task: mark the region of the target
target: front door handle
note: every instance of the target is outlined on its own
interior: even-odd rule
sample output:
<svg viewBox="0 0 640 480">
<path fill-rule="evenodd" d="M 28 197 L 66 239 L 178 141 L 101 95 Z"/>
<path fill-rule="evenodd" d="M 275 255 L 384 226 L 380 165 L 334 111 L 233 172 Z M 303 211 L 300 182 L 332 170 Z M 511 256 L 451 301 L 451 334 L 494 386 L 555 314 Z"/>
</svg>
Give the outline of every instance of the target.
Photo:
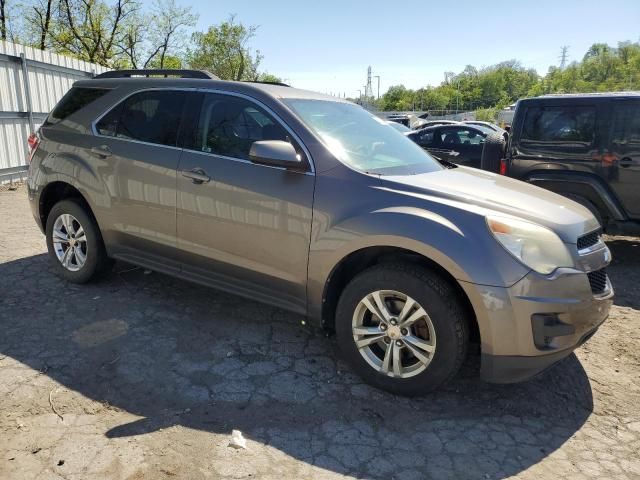
<svg viewBox="0 0 640 480">
<path fill-rule="evenodd" d="M 181 172 L 182 176 L 191 179 L 194 184 L 199 184 L 208 183 L 211 179 L 202 168 L 195 168 L 191 170 L 182 170 Z"/>
<path fill-rule="evenodd" d="M 92 147 L 90 151 L 94 154 L 100 157 L 105 158 L 109 157 L 113 154 L 112 153 L 110 149 L 107 145 L 100 145 L 102 146 Z"/>
</svg>

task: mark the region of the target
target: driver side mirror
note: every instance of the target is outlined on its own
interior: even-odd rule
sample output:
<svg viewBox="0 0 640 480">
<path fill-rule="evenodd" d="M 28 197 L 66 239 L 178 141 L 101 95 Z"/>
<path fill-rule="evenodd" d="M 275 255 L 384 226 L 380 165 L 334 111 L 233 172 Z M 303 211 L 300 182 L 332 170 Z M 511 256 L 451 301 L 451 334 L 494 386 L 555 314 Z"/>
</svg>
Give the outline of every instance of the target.
<svg viewBox="0 0 640 480">
<path fill-rule="evenodd" d="M 249 156 L 250 160 L 255 163 L 271 166 L 276 166 L 294 170 L 300 170 L 304 168 L 304 164 L 293 146 L 288 142 L 280 140 L 263 140 L 253 142 L 250 149 Z"/>
</svg>

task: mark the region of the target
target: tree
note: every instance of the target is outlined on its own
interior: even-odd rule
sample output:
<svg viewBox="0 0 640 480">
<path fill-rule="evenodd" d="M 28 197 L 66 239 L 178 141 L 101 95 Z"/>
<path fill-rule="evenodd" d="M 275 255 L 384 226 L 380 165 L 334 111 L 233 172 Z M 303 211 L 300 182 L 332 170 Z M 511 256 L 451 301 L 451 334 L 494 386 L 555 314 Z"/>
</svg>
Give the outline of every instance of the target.
<svg viewBox="0 0 640 480">
<path fill-rule="evenodd" d="M 93 62 L 109 67 L 116 66 L 118 62 L 116 46 L 124 32 L 124 26 L 127 19 L 135 13 L 139 7 L 135 0 L 116 0 L 115 5 L 110 5 L 101 0 L 60 0 L 59 16 L 51 33 L 51 41 L 54 48 L 58 53 L 69 54 L 86 61 Z"/>
<path fill-rule="evenodd" d="M 118 47 L 127 59 L 132 68 L 167 68 L 167 58 L 172 57 L 171 64 L 176 65 L 176 58 L 174 53 L 184 47 L 185 39 L 185 29 L 194 26 L 198 17 L 191 12 L 191 7 L 181 7 L 177 5 L 175 0 L 156 0 L 151 13 L 147 15 L 142 15 L 137 12 L 132 15 L 126 25 Z M 153 30 L 148 29 L 148 25 L 154 25 Z"/>
<path fill-rule="evenodd" d="M 236 22 L 235 16 L 231 16 L 228 20 L 217 25 L 212 26 L 205 32 L 197 32 L 192 35 L 192 46 L 189 50 L 187 56 L 188 62 L 191 68 L 201 69 L 210 71 L 222 79 L 231 80 L 256 80 L 260 77 L 258 70 L 262 57 L 259 51 L 253 52 L 248 45 L 250 40 L 254 37 L 257 27 L 253 26 L 246 27 L 241 23 Z"/>
<path fill-rule="evenodd" d="M 29 34 L 34 37 L 32 44 L 41 50 L 45 50 L 49 45 L 49 37 L 52 24 L 52 18 L 54 14 L 59 14 L 57 8 L 59 5 L 59 1 L 49 0 L 39 0 L 25 12 L 25 20 L 27 28 L 30 30 Z"/>
<path fill-rule="evenodd" d="M 0 40 L 7 40 L 7 9 L 6 0 L 0 0 Z"/>
</svg>

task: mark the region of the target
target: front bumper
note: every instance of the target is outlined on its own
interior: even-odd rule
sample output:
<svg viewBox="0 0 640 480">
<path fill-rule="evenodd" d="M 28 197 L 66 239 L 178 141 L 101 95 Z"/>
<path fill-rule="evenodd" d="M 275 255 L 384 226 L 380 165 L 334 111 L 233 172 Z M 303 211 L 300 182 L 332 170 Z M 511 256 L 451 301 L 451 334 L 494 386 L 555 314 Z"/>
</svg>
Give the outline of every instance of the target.
<svg viewBox="0 0 640 480">
<path fill-rule="evenodd" d="M 482 356 L 481 375 L 484 380 L 497 383 L 509 383 L 524 380 L 533 376 L 565 357 L 591 337 L 608 316 L 614 294 L 609 278 L 603 292 L 594 295 L 586 273 L 573 269 L 559 269 L 550 277 L 531 272 L 513 286 L 504 288 L 460 282 L 474 308 L 480 332 Z M 602 268 L 609 261 L 603 262 Z"/>
</svg>

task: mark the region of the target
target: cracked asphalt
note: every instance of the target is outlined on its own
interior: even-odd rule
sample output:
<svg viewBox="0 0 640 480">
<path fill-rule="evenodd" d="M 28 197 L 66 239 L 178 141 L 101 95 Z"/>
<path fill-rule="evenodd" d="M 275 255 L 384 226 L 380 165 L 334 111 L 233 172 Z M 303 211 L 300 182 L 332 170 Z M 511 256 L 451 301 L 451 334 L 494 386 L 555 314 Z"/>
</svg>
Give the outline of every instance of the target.
<svg viewBox="0 0 640 480">
<path fill-rule="evenodd" d="M 477 377 L 478 354 L 472 354 L 457 379 L 438 392 L 418 399 L 401 398 L 370 388 L 353 375 L 339 359 L 334 341 L 302 324 L 302 318 L 274 308 L 119 263 L 103 281 L 81 287 L 63 282 L 49 270 L 44 239 L 31 217 L 24 188 L 0 192 L 0 479 L 234 479 L 238 478 L 287 479 L 381 478 L 390 479 L 589 478 L 640 479 L 640 238 L 609 238 L 615 261 L 609 270 L 618 295 L 610 318 L 586 346 L 540 376 L 524 384 L 498 386 L 482 383 Z M 247 440 L 247 450 L 229 447 L 230 433 L 240 429 Z"/>
</svg>

